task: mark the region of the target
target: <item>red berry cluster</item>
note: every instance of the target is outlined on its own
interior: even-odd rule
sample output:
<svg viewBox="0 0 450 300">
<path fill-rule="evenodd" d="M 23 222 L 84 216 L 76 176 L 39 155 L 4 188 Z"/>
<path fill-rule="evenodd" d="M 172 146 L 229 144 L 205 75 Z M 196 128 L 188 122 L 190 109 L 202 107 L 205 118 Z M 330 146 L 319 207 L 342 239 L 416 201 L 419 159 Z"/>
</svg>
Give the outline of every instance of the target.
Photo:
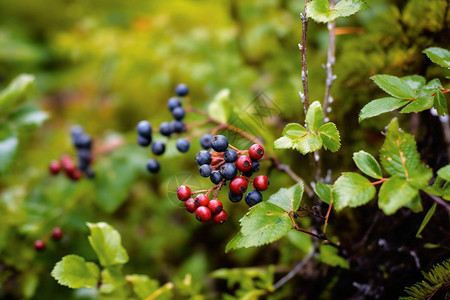
<svg viewBox="0 0 450 300">
<path fill-rule="evenodd" d="M 78 169 L 71 157 L 68 155 L 64 155 L 59 159 L 61 160 L 56 160 L 52 161 L 49 165 L 49 170 L 52 175 L 56 175 L 60 173 L 62 169 L 63 170 L 65 175 L 70 179 L 74 181 L 78 181 L 82 176 L 83 175 L 80 169 Z"/>
<path fill-rule="evenodd" d="M 54 227 L 52 231 L 50 237 L 55 241 L 59 241 L 62 239 L 63 235 L 62 229 L 58 227 Z M 34 247 L 36 251 L 41 252 L 45 250 L 46 246 L 46 242 L 45 240 L 49 238 L 45 238 L 45 239 L 36 240 L 34 243 Z"/>
</svg>

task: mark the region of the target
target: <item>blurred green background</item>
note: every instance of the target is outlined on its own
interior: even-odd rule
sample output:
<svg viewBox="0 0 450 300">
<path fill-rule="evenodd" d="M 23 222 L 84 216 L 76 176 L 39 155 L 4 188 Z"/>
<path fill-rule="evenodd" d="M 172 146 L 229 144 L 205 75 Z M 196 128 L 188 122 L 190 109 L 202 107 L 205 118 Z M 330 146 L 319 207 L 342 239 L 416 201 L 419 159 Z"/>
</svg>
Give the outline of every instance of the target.
<svg viewBox="0 0 450 300">
<path fill-rule="evenodd" d="M 130 255 L 130 261 L 125 267 L 125 273 L 144 273 L 163 282 L 182 280 L 187 273 L 192 274 L 195 284 L 188 292 L 178 292 L 181 299 L 193 296 L 215 299 L 235 291 L 237 286 L 227 287 L 224 281 L 212 279 L 208 274 L 219 268 L 277 265 L 281 274 L 305 255 L 287 239 L 258 249 L 247 249 L 224 254 L 225 245 L 239 230 L 238 221 L 247 210 L 245 204 L 231 205 L 224 191 L 220 194 L 229 213 L 229 222 L 222 226 L 199 223 L 179 206 L 173 194 L 176 183 L 197 172 L 194 157 L 199 148 L 198 138 L 193 138 L 191 150 L 186 154 L 177 154 L 172 143 L 161 160 L 162 170 L 158 175 L 149 175 L 144 167 L 151 151 L 137 146 L 134 128 L 139 120 L 147 119 L 156 127 L 163 121 L 172 119 L 165 105 L 177 83 L 183 82 L 189 85 L 193 106 L 202 109 L 222 89 L 230 89 L 231 106 L 242 107 L 243 114 L 253 114 L 246 110 L 262 93 L 280 112 L 276 119 L 266 123 L 265 137 L 267 150 L 272 153 L 270 141 L 277 137 L 287 121 L 303 122 L 303 110 L 298 93 L 301 89 L 300 54 L 298 48 L 301 32 L 300 14 L 305 1 L 281 0 L 216 0 L 126 1 L 112 0 L 82 1 L 60 0 L 35 1 L 23 0 L 2 0 L 0 4 L 0 88 L 4 88 L 20 73 L 35 74 L 37 87 L 30 100 L 49 114 L 49 119 L 39 128 L 31 126 L 19 130 L 19 146 L 13 161 L 0 175 L 0 299 L 74 299 L 87 297 L 57 284 L 49 275 L 53 266 L 64 254 L 75 253 L 92 260 L 96 258 L 88 243 L 86 222 L 107 221 L 122 234 L 124 246 Z M 381 73 L 396 75 L 420 74 L 429 79 L 443 76 L 441 68 L 432 65 L 421 51 L 430 46 L 448 47 L 450 32 L 449 4 L 446 0 L 404 1 L 371 0 L 369 9 L 337 22 L 346 34 L 337 35 L 336 79 L 332 92 L 334 99 L 329 117 L 341 131 L 342 149 L 336 154 L 324 153 L 324 172 L 331 168 L 333 180 L 343 171 L 354 169 L 350 154 L 361 149 L 375 154 L 384 139 L 380 133 L 393 114 L 369 120 L 359 126 L 356 118 L 362 106 L 384 94 L 368 78 Z M 72 182 L 62 176 L 51 177 L 47 170 L 49 162 L 66 154 L 75 155 L 68 132 L 74 124 L 80 124 L 93 136 L 96 150 L 116 139 L 122 140 L 122 145 L 113 151 L 95 158 L 96 179 Z M 308 46 L 309 87 L 311 100 L 323 100 L 328 30 L 325 25 L 310 22 Z M 275 153 L 308 182 L 312 180 L 307 157 L 288 151 Z M 35 253 L 32 242 L 47 236 L 54 226 L 62 227 L 66 235 L 59 244 L 49 242 L 46 252 Z M 264 197 L 295 182 L 281 172 L 272 169 L 269 174 L 271 185 Z M 438 122 L 425 113 L 421 117 L 423 128 L 418 134 L 419 139 L 432 133 L 440 136 Z M 298 286 L 309 289 L 296 282 L 270 297 L 281 299 L 303 294 L 297 290 Z M 195 176 L 189 183 L 208 186 L 208 179 Z M 186 122 L 202 121 L 204 117 L 191 114 Z M 398 115 L 408 132 L 409 116 Z M 442 163 L 431 157 L 430 166 L 436 168 Z M 397 292 L 412 281 L 404 281 L 395 288 Z M 263 162 L 262 171 L 267 173 L 271 163 Z"/>
</svg>

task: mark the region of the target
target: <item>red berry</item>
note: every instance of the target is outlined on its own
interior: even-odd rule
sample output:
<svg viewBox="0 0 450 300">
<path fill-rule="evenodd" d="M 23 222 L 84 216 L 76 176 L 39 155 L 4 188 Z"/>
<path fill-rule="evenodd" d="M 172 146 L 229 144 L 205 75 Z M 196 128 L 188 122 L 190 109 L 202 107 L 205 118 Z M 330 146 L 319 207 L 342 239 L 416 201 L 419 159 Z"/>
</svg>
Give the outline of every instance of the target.
<svg viewBox="0 0 450 300">
<path fill-rule="evenodd" d="M 261 145 L 257 144 L 253 144 L 249 149 L 248 153 L 252 160 L 258 160 L 262 158 L 264 154 L 264 149 Z"/>
<path fill-rule="evenodd" d="M 217 214 L 212 217 L 213 222 L 217 224 L 222 224 L 226 222 L 227 218 L 227 214 L 225 210 L 222 210 L 221 212 Z"/>
<path fill-rule="evenodd" d="M 255 189 L 259 191 L 263 191 L 267 189 L 269 184 L 270 184 L 269 180 L 268 180 L 267 176 L 263 175 L 257 175 L 253 181 L 253 185 Z"/>
<path fill-rule="evenodd" d="M 52 175 L 55 175 L 59 173 L 61 169 L 61 163 L 59 161 L 55 160 L 56 161 L 52 161 L 49 166 L 49 170 Z"/>
<path fill-rule="evenodd" d="M 196 210 L 198 206 L 195 204 L 195 200 L 192 198 L 190 198 L 184 202 L 185 207 L 187 211 L 191 213 L 195 212 L 195 210 Z"/>
<path fill-rule="evenodd" d="M 184 201 L 188 200 L 191 196 L 192 195 L 191 192 L 190 188 L 184 185 L 182 185 L 177 188 L 177 196 L 180 201 Z"/>
<path fill-rule="evenodd" d="M 210 220 L 212 215 L 211 212 L 211 211 L 208 207 L 204 206 L 199 206 L 195 211 L 196 219 L 202 222 L 206 222 Z"/>
<path fill-rule="evenodd" d="M 230 191 L 234 194 L 242 194 L 246 192 L 247 190 L 248 185 L 248 181 L 245 177 L 241 176 L 240 177 L 236 177 L 230 181 L 229 187 Z"/>
<path fill-rule="evenodd" d="M 208 206 L 208 205 L 210 201 L 208 197 L 204 194 L 200 194 L 195 197 L 195 204 L 200 207 L 201 206 Z"/>
<path fill-rule="evenodd" d="M 61 229 L 62 228 L 56 227 L 52 230 L 52 234 L 51 236 L 54 241 L 58 241 L 62 239 L 63 233 Z"/>
<path fill-rule="evenodd" d="M 235 164 L 238 169 L 243 172 L 247 172 L 251 170 L 252 165 L 252 161 L 251 158 L 245 155 L 242 155 L 238 157 Z"/>
<path fill-rule="evenodd" d="M 210 201 L 208 205 L 208 208 L 211 210 L 212 214 L 216 214 L 220 213 L 223 209 L 223 205 L 220 200 L 214 199 Z"/>
<path fill-rule="evenodd" d="M 74 181 L 78 181 L 82 176 L 82 174 L 80 170 L 75 168 L 72 172 L 67 174 L 68 177 Z"/>
<path fill-rule="evenodd" d="M 41 252 L 45 250 L 46 246 L 44 241 L 40 240 L 36 240 L 34 244 L 34 247 L 36 251 Z"/>
</svg>

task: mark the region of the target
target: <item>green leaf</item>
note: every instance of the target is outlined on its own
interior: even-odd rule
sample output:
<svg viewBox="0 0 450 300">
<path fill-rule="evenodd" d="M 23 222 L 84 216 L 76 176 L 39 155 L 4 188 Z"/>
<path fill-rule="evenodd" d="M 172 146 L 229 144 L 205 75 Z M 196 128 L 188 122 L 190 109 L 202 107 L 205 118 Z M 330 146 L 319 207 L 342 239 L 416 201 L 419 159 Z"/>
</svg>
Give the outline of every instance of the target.
<svg viewBox="0 0 450 300">
<path fill-rule="evenodd" d="M 109 224 L 102 222 L 98 223 L 87 223 L 88 227 L 90 228 L 91 234 L 88 238 L 91 245 L 98 257 L 102 266 L 106 267 L 119 264 L 125 264 L 129 260 L 126 250 L 122 247 L 121 242 L 121 237 L 119 233 L 112 227 Z"/>
<path fill-rule="evenodd" d="M 347 173 L 343 173 L 336 181 L 333 186 L 333 197 L 335 205 L 336 210 L 341 210 L 346 207 L 355 207 L 363 205 L 367 203 L 375 196 L 376 190 L 374 186 L 372 186 L 369 180 L 358 173 L 349 172 Z"/>
<path fill-rule="evenodd" d="M 412 186 L 403 178 L 398 175 L 394 175 L 385 182 L 382 185 L 379 192 L 378 201 L 378 205 L 383 211 L 386 215 L 392 215 L 400 208 L 407 205 L 410 202 L 418 195 L 418 189 Z"/>
<path fill-rule="evenodd" d="M 370 102 L 363 107 L 360 112 L 358 121 L 361 122 L 366 119 L 385 113 L 392 111 L 401 107 L 405 105 L 410 102 L 409 100 L 401 99 L 390 97 L 385 97 L 387 98 L 382 98 L 374 100 Z"/>
<path fill-rule="evenodd" d="M 436 92 L 436 94 L 433 99 L 434 99 L 434 103 L 433 105 L 439 115 L 444 116 L 449 113 L 448 112 L 447 103 L 445 97 L 443 93 L 440 90 Z"/>
<path fill-rule="evenodd" d="M 364 173 L 369 176 L 373 178 L 380 179 L 382 178 L 382 173 L 381 168 L 379 164 L 375 158 L 370 154 L 362 150 L 353 154 L 353 159 L 358 168 Z"/>
<path fill-rule="evenodd" d="M 425 216 L 416 234 L 416 238 L 422 238 L 422 237 L 421 233 L 426 226 L 430 220 L 435 211 L 436 207 L 437 207 L 437 203 L 434 203 Z"/>
<path fill-rule="evenodd" d="M 126 275 L 126 280 L 132 284 L 133 290 L 138 297 L 141 298 L 145 298 L 152 294 L 152 293 L 158 289 L 159 284 L 157 280 L 154 280 L 150 278 L 146 275 L 142 275 L 135 274 L 131 275 Z"/>
<path fill-rule="evenodd" d="M 226 123 L 231 113 L 230 92 L 230 90 L 226 89 L 222 89 L 224 90 L 219 91 L 209 105 L 207 111 L 208 111 L 208 115 L 215 120 L 221 123 Z"/>
<path fill-rule="evenodd" d="M 380 75 L 375 75 L 370 78 L 382 89 L 387 93 L 394 97 L 402 99 L 411 99 L 416 97 L 413 89 L 405 82 L 401 79 L 397 77 L 389 75 L 384 75 L 378 74 Z"/>
<path fill-rule="evenodd" d="M 303 137 L 307 135 L 308 131 L 305 127 L 297 123 L 288 123 L 283 130 L 282 134 L 291 138 L 299 138 Z"/>
<path fill-rule="evenodd" d="M 443 87 L 439 79 L 437 78 L 435 78 L 427 83 L 422 89 L 422 92 L 430 95 L 442 89 L 443 89 Z"/>
<path fill-rule="evenodd" d="M 309 107 L 306 116 L 306 123 L 308 127 L 309 131 L 313 131 L 315 132 L 319 130 L 319 129 L 323 124 L 323 111 L 321 105 L 319 101 L 314 101 Z"/>
<path fill-rule="evenodd" d="M 45 112 L 33 106 L 26 105 L 21 107 L 9 116 L 9 120 L 19 127 L 26 126 L 35 126 L 37 127 L 42 125 L 44 121 L 48 119 L 49 115 Z"/>
<path fill-rule="evenodd" d="M 278 139 L 274 142 L 274 149 L 293 149 L 297 150 L 303 154 L 316 151 L 322 146 L 322 141 L 319 135 L 315 133 L 309 132 L 302 125 L 295 123 L 290 123 L 284 128 L 283 132 L 283 136 Z"/>
<path fill-rule="evenodd" d="M 427 186 L 430 179 L 432 178 L 433 174 L 432 170 L 427 166 L 422 163 L 420 163 L 414 171 L 410 174 L 408 180 L 409 184 L 419 189 L 421 189 Z"/>
<path fill-rule="evenodd" d="M 334 267 L 340 267 L 345 269 L 349 269 L 350 267 L 349 262 L 342 257 L 338 255 L 338 249 L 330 245 L 327 245 L 321 244 L 319 250 L 319 255 L 317 256 L 317 260 Z"/>
<path fill-rule="evenodd" d="M 324 147 L 329 150 L 333 152 L 334 152 L 338 151 L 341 145 L 340 142 L 340 135 L 338 130 L 337 129 L 335 124 L 331 122 L 330 122 L 323 125 L 319 128 L 319 134 L 322 140 Z"/>
<path fill-rule="evenodd" d="M 423 111 L 429 109 L 433 106 L 433 98 L 431 95 L 425 94 L 421 94 L 419 97 L 412 101 L 407 105 L 399 112 L 404 113 L 411 113 Z"/>
<path fill-rule="evenodd" d="M 126 282 L 121 269 L 122 265 L 118 265 L 106 268 L 101 271 L 101 279 L 102 283 L 99 289 L 101 294 L 106 294 L 110 297 L 114 299 L 125 299 L 127 292 L 126 286 Z"/>
<path fill-rule="evenodd" d="M 447 50 L 442 48 L 436 47 L 431 47 L 424 50 L 423 53 L 425 53 L 431 61 L 441 66 L 446 68 L 450 68 L 450 51 Z"/>
<path fill-rule="evenodd" d="M 288 189 L 282 188 L 277 192 L 269 197 L 268 202 L 278 206 L 286 212 L 291 211 L 297 211 L 300 205 L 304 190 L 303 182 L 299 182 L 293 186 Z"/>
<path fill-rule="evenodd" d="M 405 76 L 400 79 L 407 84 L 414 90 L 420 90 L 426 83 L 426 81 L 424 77 L 423 76 L 415 75 L 408 75 L 410 76 Z"/>
<path fill-rule="evenodd" d="M 0 140 L 0 173 L 1 173 L 7 170 L 7 169 L 13 161 L 15 155 L 18 147 L 19 142 L 18 138 L 14 132 L 9 132 L 5 138 L 1 139 Z"/>
<path fill-rule="evenodd" d="M 99 268 L 95 263 L 90 262 L 86 262 L 84 258 L 77 255 L 68 255 L 61 258 L 63 259 L 56 264 L 51 273 L 51 274 L 58 282 L 60 284 L 74 289 L 83 287 L 90 288 L 97 286 L 98 281 L 100 273 Z"/>
<path fill-rule="evenodd" d="M 321 182 L 317 182 L 314 187 L 314 190 L 320 199 L 324 202 L 328 204 L 330 204 L 332 195 L 332 185 L 323 183 Z"/>
<path fill-rule="evenodd" d="M 334 21 L 336 18 L 349 16 L 363 9 L 367 9 L 369 7 L 364 1 L 360 0 L 342 0 L 336 4 L 334 8 L 330 9 L 329 0 L 312 0 L 308 5 L 306 11 L 307 11 L 307 15 L 317 22 L 321 22 L 325 23 Z"/>
<path fill-rule="evenodd" d="M 447 181 L 450 181 L 450 164 L 440 168 L 437 172 L 438 176 Z"/>
<path fill-rule="evenodd" d="M 17 77 L 9 84 L 7 88 L 0 92 L 0 116 L 6 116 L 19 105 L 26 101 L 29 94 L 34 88 L 35 76 L 27 74 L 22 74 Z"/>
<path fill-rule="evenodd" d="M 287 235 L 288 238 L 291 243 L 299 249 L 305 254 L 310 252 L 313 245 L 312 240 L 310 235 L 300 232 L 296 230 L 290 230 Z"/>
</svg>

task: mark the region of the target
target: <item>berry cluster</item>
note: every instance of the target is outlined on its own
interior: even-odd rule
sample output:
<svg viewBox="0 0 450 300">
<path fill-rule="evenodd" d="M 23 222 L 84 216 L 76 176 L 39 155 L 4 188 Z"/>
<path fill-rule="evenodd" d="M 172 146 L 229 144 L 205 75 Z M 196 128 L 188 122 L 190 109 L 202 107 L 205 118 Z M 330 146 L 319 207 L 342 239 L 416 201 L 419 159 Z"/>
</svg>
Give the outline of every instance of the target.
<svg viewBox="0 0 450 300">
<path fill-rule="evenodd" d="M 174 119 L 170 122 L 162 122 L 159 127 L 159 132 L 164 136 L 170 138 L 172 134 L 180 134 L 186 132 L 186 126 L 183 121 L 185 115 L 185 111 L 182 106 L 180 99 L 178 97 L 186 97 L 190 93 L 186 84 L 178 84 L 175 89 L 176 97 L 171 97 L 166 104 Z M 138 123 L 136 128 L 137 134 L 138 132 L 137 143 L 141 146 L 146 147 L 150 145 L 153 154 L 158 156 L 163 154 L 165 151 L 165 143 L 162 141 L 154 141 L 152 144 L 152 133 L 153 129 L 150 122 L 143 120 Z M 190 150 L 190 143 L 187 139 L 179 138 L 176 143 L 176 147 L 182 154 Z M 147 163 L 147 168 L 150 173 L 157 173 L 160 169 L 160 163 L 155 159 L 150 159 Z"/>
<path fill-rule="evenodd" d="M 50 236 L 52 240 L 56 241 L 60 241 L 62 239 L 63 235 L 62 229 L 58 227 L 54 227 L 52 231 Z M 46 242 L 45 240 L 49 238 L 45 238 L 45 239 L 36 240 L 34 243 L 34 247 L 36 251 L 41 252 L 45 250 L 46 246 Z"/>
</svg>

